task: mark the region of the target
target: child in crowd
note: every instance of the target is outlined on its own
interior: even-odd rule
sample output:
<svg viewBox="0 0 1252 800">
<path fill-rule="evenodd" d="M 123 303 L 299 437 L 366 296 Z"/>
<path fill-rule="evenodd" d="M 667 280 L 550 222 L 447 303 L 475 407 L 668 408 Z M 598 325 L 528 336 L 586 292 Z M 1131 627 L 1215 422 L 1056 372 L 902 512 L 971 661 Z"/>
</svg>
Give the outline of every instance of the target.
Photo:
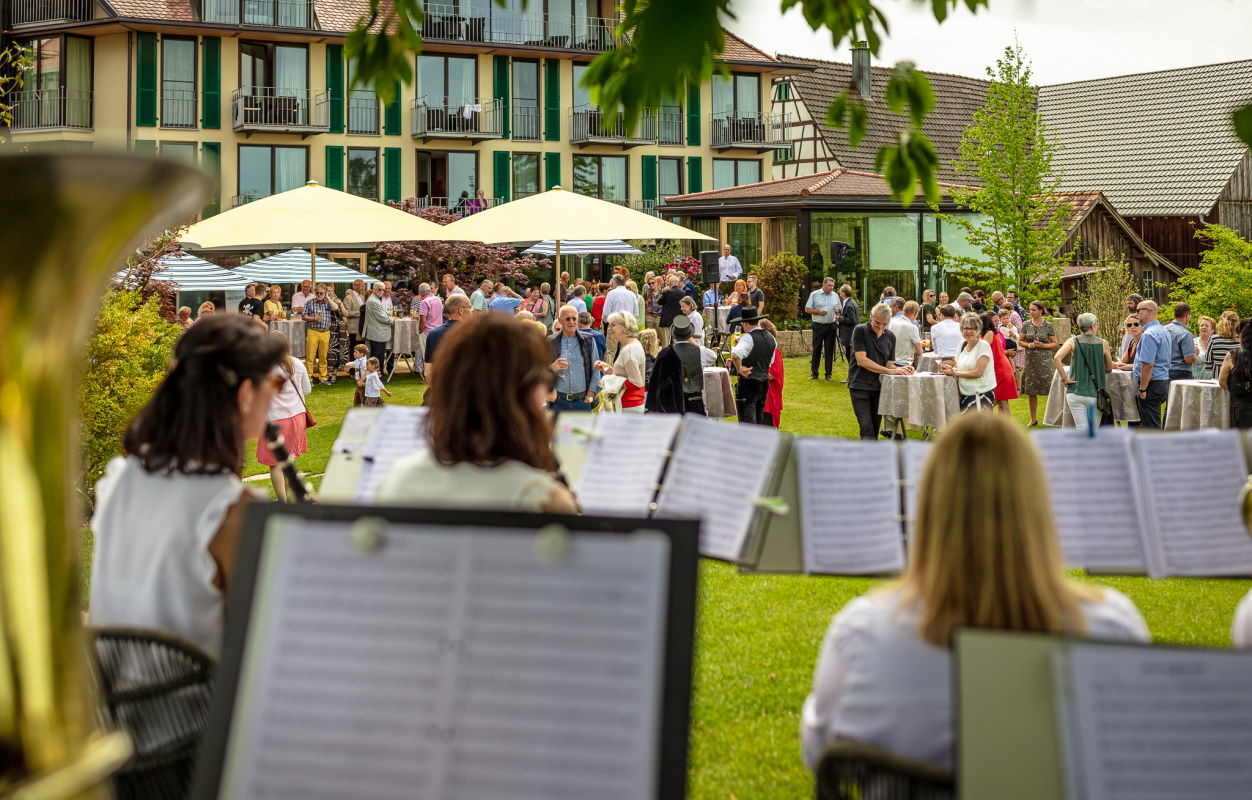
<svg viewBox="0 0 1252 800">
<path fill-rule="evenodd" d="M 347 366 L 348 374 L 357 384 L 354 396 L 353 406 L 365 406 L 364 399 L 365 395 L 361 378 L 365 376 L 367 369 L 368 354 L 369 350 L 367 345 L 359 344 L 353 349 L 354 359 Z"/>
<path fill-rule="evenodd" d="M 384 405 L 381 395 L 386 394 L 389 398 L 393 395 L 384 385 L 381 378 L 380 363 L 377 358 L 369 358 L 366 364 L 367 372 L 357 380 L 358 387 L 363 387 L 364 395 L 363 405 L 369 407 L 380 407 Z"/>
</svg>

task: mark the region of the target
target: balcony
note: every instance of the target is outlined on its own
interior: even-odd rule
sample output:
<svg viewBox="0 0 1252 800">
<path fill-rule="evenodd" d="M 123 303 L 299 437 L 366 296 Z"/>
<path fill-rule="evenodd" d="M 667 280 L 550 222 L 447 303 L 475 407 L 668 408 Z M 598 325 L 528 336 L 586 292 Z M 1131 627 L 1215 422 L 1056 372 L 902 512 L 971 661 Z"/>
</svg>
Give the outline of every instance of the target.
<svg viewBox="0 0 1252 800">
<path fill-rule="evenodd" d="M 12 0 L 10 7 L 10 25 L 15 29 L 51 23 L 57 23 L 92 20 L 94 3 L 90 0 Z"/>
<path fill-rule="evenodd" d="M 248 87 L 235 91 L 232 95 L 232 115 L 234 132 L 298 133 L 304 136 L 329 131 L 327 100 L 327 92 L 301 89 L 278 89 L 270 87 Z"/>
<path fill-rule="evenodd" d="M 528 46 L 537 48 L 599 52 L 617 47 L 616 19 L 567 14 L 546 13 L 536 10 L 516 11 L 485 4 L 479 8 L 466 8 L 468 3 L 462 2 L 461 7 L 450 4 L 424 4 L 425 14 L 422 27 L 422 39 L 428 41 L 489 43 Z"/>
<path fill-rule="evenodd" d="M 255 195 L 246 194 L 242 195 L 238 195 L 232 196 L 231 207 L 237 207 L 261 199 L 261 196 Z"/>
<path fill-rule="evenodd" d="M 684 130 L 684 116 L 681 111 L 667 110 L 662 110 L 657 115 L 658 142 L 662 145 L 685 145 Z"/>
<path fill-rule="evenodd" d="M 788 115 L 780 114 L 717 112 L 711 118 L 710 146 L 716 150 L 745 149 L 761 152 L 788 148 L 792 145 L 787 135 Z"/>
<path fill-rule="evenodd" d="M 197 96 L 195 90 L 187 89 L 163 88 L 161 92 L 161 127 L 179 129 L 195 129 L 198 123 L 197 106 Z"/>
<path fill-rule="evenodd" d="M 415 100 L 412 111 L 412 136 L 427 141 L 434 139 L 457 139 L 475 141 L 501 138 L 502 105 L 499 99 L 481 103 L 469 103 L 461 98 L 431 97 L 424 96 Z"/>
<path fill-rule="evenodd" d="M 466 216 L 473 213 L 471 203 L 476 202 L 479 211 L 499 205 L 503 202 L 501 198 L 479 198 L 459 197 L 453 198 L 445 197 L 425 196 L 419 198 L 415 198 L 418 208 L 441 208 L 461 216 Z"/>
<path fill-rule="evenodd" d="M 70 89 L 51 89 L 47 90 L 31 90 L 19 92 L 14 95 L 11 130 L 46 130 L 51 129 L 92 130 L 93 95 L 91 91 Z"/>
<path fill-rule="evenodd" d="M 200 18 L 206 22 L 235 25 L 305 29 L 318 29 L 313 0 L 199 0 Z"/>
<path fill-rule="evenodd" d="M 538 107 L 516 106 L 511 109 L 511 138 L 516 141 L 541 141 L 541 111 Z"/>
<path fill-rule="evenodd" d="M 379 116 L 379 102 L 374 92 L 362 91 L 351 91 L 347 104 L 347 134 L 376 135 L 380 132 Z"/>
<path fill-rule="evenodd" d="M 631 129 L 627 128 L 624 115 L 620 112 L 607 113 L 592 105 L 574 106 L 570 112 L 570 143 L 581 146 L 600 145 L 616 146 L 626 149 L 638 146 L 658 143 L 656 112 L 645 109 L 641 117 Z"/>
</svg>

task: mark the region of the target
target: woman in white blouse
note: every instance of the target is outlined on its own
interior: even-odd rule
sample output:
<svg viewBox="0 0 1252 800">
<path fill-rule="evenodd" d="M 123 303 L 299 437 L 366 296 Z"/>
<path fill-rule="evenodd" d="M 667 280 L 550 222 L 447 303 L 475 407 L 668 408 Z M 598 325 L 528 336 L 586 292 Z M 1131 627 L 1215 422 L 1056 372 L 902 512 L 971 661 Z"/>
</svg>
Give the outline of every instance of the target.
<svg viewBox="0 0 1252 800">
<path fill-rule="evenodd" d="M 812 692 L 803 705 L 801 728 L 805 761 L 815 770 L 826 747 L 837 738 L 853 739 L 949 770 L 953 767 L 952 638 L 956 628 L 967 627 L 1077 635 L 1116 640 L 1147 641 L 1150 635 L 1141 616 L 1129 598 L 1113 590 L 1071 581 L 1064 574 L 1047 482 L 1039 454 L 1024 431 L 1001 414 L 970 414 L 961 417 L 940 432 L 941 446 L 932 449 L 920 480 L 915 528 L 906 571 L 901 580 L 849 602 L 833 619 L 820 650 Z M 1019 525 L 1002 525 L 999 509 L 1011 509 Z M 993 463 L 996 470 L 976 466 Z"/>
<path fill-rule="evenodd" d="M 92 624 L 156 629 L 186 639 L 214 657 L 219 655 L 224 617 L 224 597 L 229 586 L 244 505 L 249 495 L 239 477 L 247 440 L 261 436 L 271 400 L 286 377 L 276 373 L 284 351 L 283 345 L 245 315 L 217 314 L 196 323 L 178 340 L 171 369 L 147 404 L 131 423 L 122 442 L 126 455 L 112 460 L 96 489 L 96 504 L 91 526 L 95 536 L 89 611 Z"/>
<path fill-rule="evenodd" d="M 639 329 L 636 318 L 628 312 L 616 312 L 607 317 L 608 335 L 618 346 L 617 355 L 612 366 L 603 361 L 595 361 L 595 367 L 605 375 L 619 375 L 625 378 L 620 404 L 623 412 L 644 413 L 646 378 L 646 356 L 638 338 Z"/>
<path fill-rule="evenodd" d="M 689 297 L 684 297 L 680 302 L 681 309 L 691 322 L 692 326 L 692 334 L 689 340 L 698 346 L 704 346 L 704 320 L 697 307 L 695 300 Z"/>
<path fill-rule="evenodd" d="M 943 374 L 957 377 L 960 397 L 960 407 L 964 409 L 971 405 L 984 406 L 994 409 L 996 380 L 991 346 L 982 338 L 983 322 L 979 315 L 971 312 L 961 316 L 960 330 L 965 342 L 957 354 L 955 364 L 940 363 L 940 369 Z"/>
</svg>

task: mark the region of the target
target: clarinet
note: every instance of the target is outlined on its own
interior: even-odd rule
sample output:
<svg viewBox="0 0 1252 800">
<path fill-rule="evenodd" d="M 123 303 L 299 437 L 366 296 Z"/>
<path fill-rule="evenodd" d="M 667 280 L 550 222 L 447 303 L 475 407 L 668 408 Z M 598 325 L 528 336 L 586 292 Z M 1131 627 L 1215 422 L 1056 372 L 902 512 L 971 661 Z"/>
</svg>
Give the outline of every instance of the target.
<svg viewBox="0 0 1252 800">
<path fill-rule="evenodd" d="M 286 447 L 285 442 L 276 423 L 272 421 L 266 423 L 265 434 L 265 441 L 275 458 L 295 496 L 296 502 L 308 502 L 312 500 L 310 491 L 300 476 L 293 459 Z"/>
</svg>

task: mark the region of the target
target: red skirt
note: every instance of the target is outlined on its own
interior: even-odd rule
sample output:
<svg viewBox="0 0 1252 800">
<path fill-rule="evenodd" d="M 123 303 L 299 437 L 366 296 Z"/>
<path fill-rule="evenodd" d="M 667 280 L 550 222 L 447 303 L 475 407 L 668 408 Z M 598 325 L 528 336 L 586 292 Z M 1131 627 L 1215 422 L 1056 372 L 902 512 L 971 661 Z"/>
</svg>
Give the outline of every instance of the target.
<svg viewBox="0 0 1252 800">
<path fill-rule="evenodd" d="M 294 459 L 307 451 L 306 429 L 304 411 L 295 416 L 275 421 L 284 440 L 289 453 Z M 257 441 L 256 457 L 260 464 L 268 466 L 277 466 L 277 460 L 263 438 Z"/>
<path fill-rule="evenodd" d="M 1019 398 L 1013 367 L 1006 354 L 1004 344 L 1005 340 L 1002 334 L 996 331 L 993 341 L 993 359 L 996 382 L 994 396 L 996 401 L 1007 401 Z"/>
</svg>

